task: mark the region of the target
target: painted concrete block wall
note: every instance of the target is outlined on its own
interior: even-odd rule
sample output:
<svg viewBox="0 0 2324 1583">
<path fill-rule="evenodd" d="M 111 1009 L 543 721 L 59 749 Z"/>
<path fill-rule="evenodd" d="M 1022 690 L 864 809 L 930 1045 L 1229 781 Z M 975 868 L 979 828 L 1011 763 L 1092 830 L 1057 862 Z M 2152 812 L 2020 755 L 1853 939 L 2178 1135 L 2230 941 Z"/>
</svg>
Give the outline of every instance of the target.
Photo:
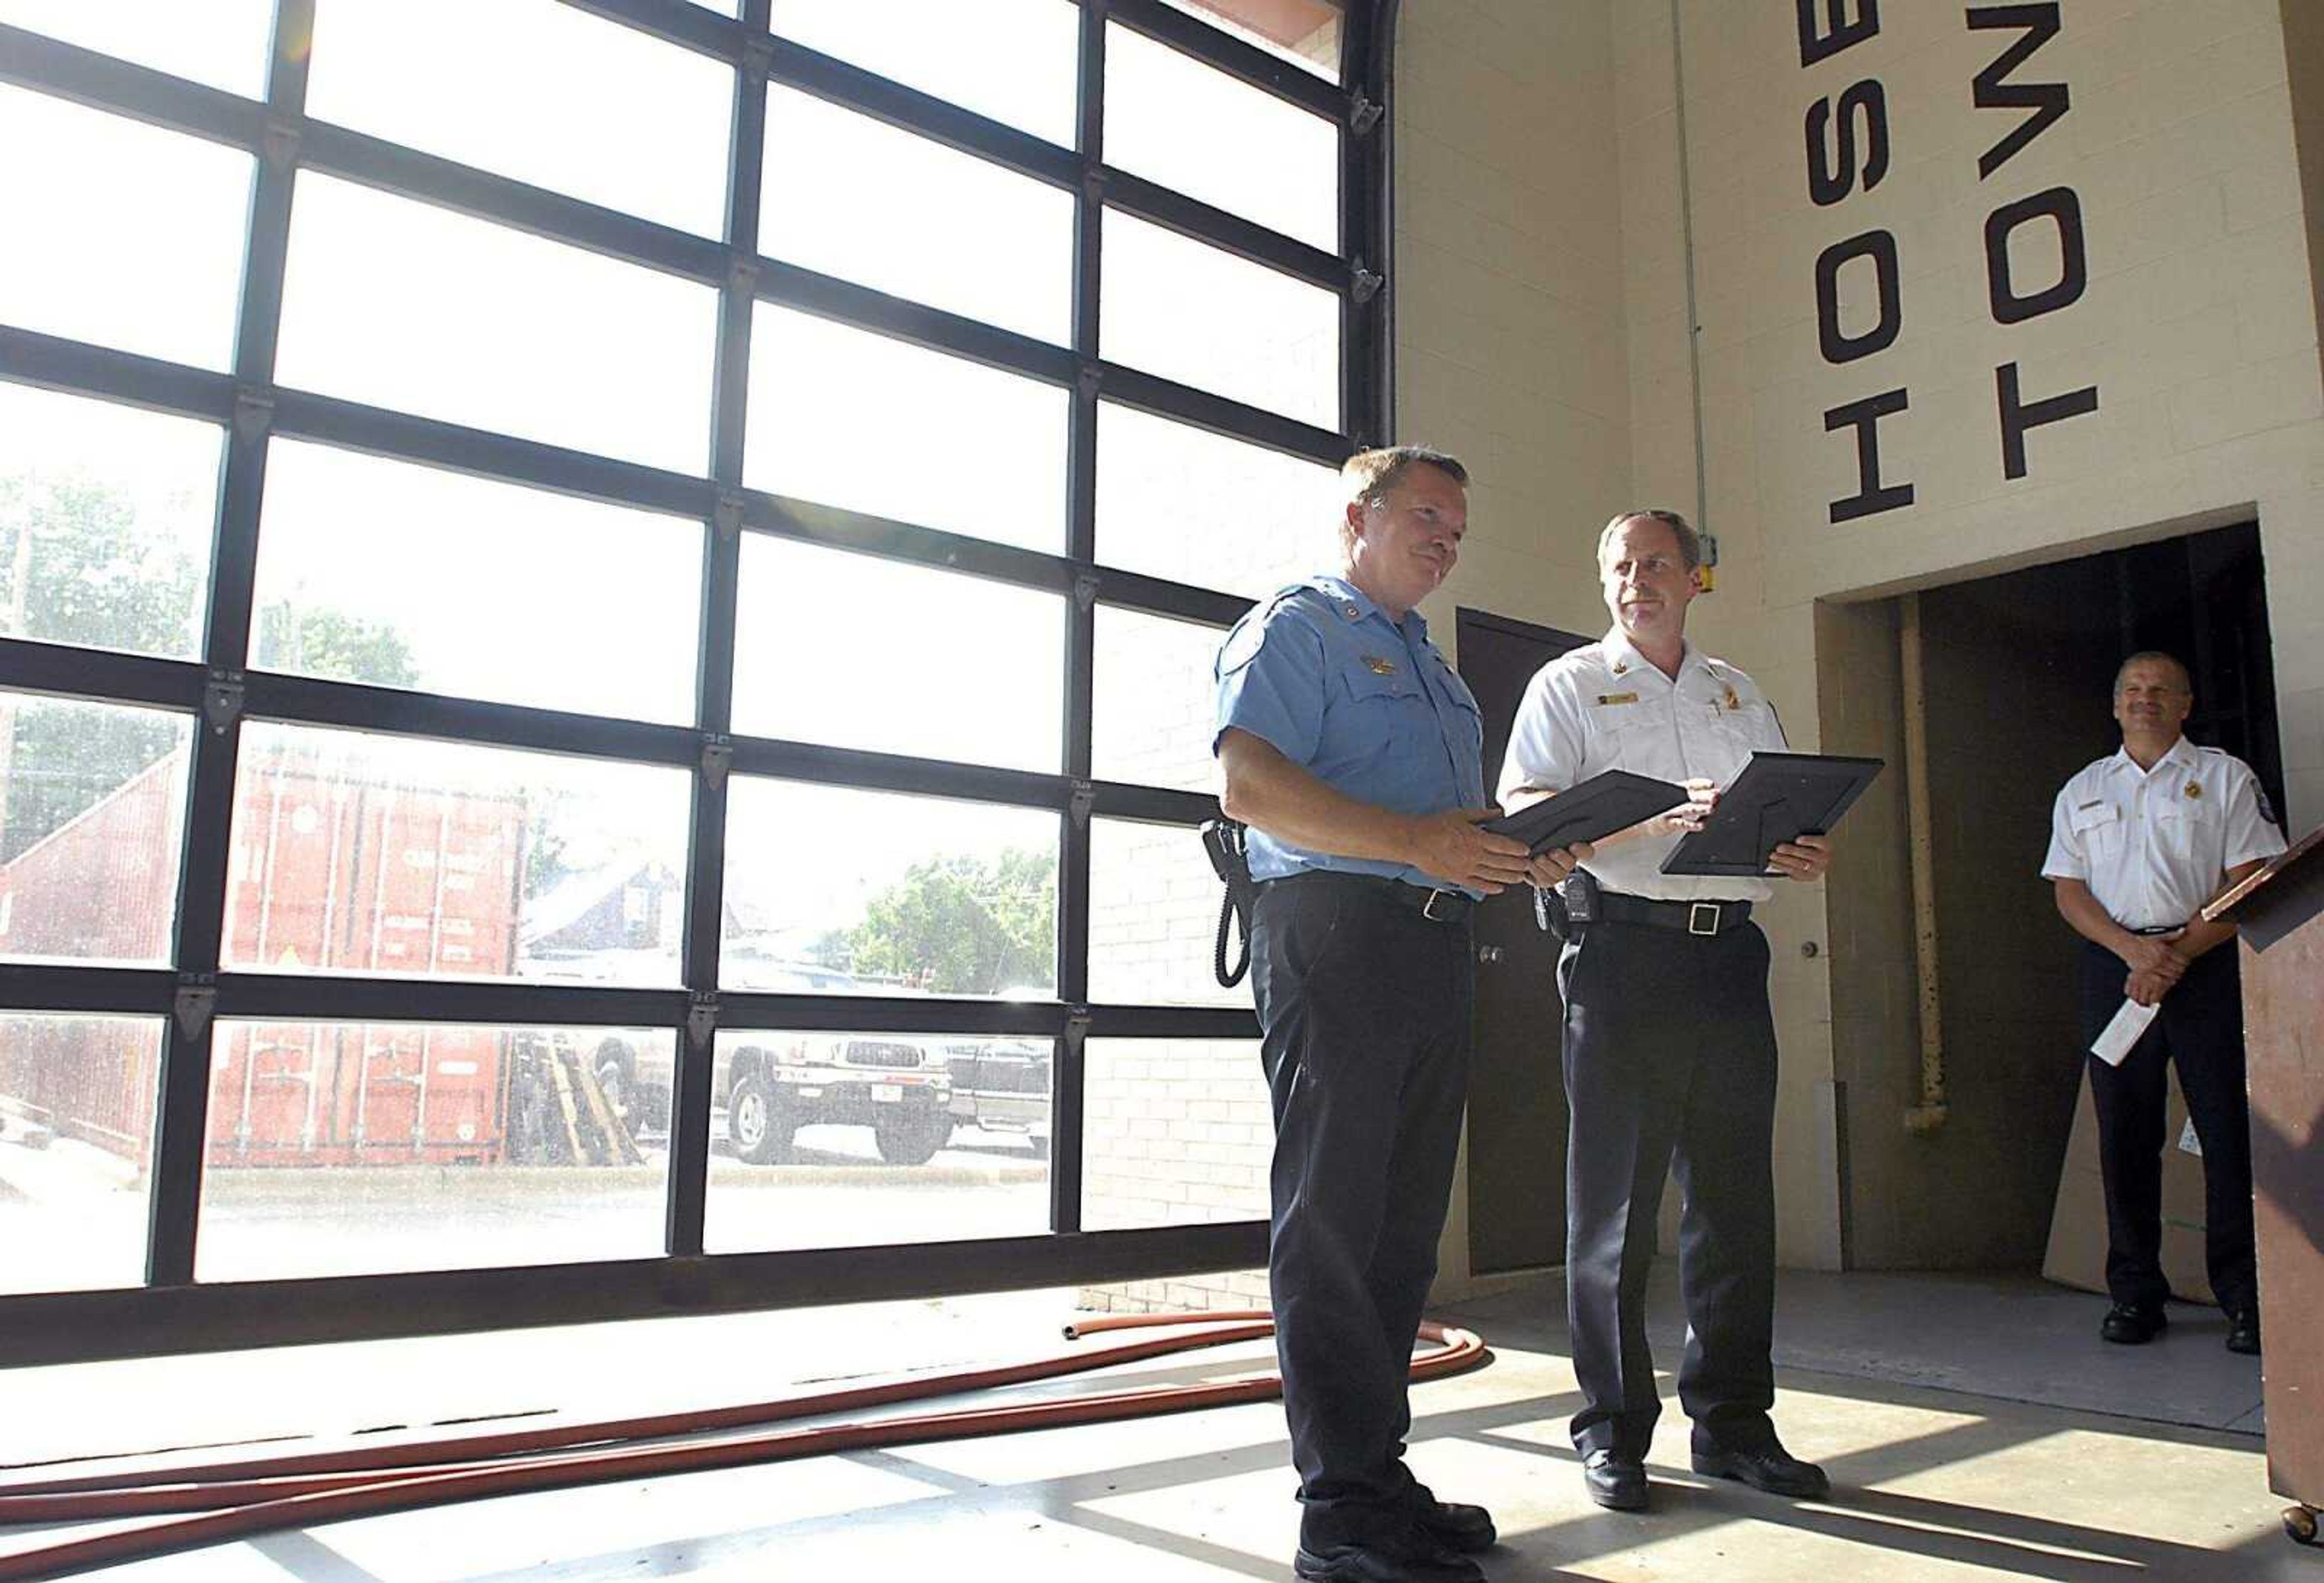
<svg viewBox="0 0 2324 1583">
<path fill-rule="evenodd" d="M 1394 105 L 1397 438 L 1440 443 L 1473 468 L 1469 534 L 1453 576 L 1424 608 L 1437 641 L 1452 652 L 1455 611 L 1462 605 L 1586 634 L 1605 629 L 1591 560 L 1596 529 L 1629 485 L 1631 412 L 1623 261 L 1622 188 L 1615 132 L 1614 12 L 1600 0 L 1410 0 L 1401 8 Z M 1440 1297 L 1476 1290 L 1470 1273 L 1465 1162 L 1440 1252 Z"/>
<path fill-rule="evenodd" d="M 1842 0 L 1843 20 L 1878 12 L 1878 32 L 1803 68 L 1795 5 L 1769 0 L 1408 0 L 1398 41 L 1397 288 L 1399 432 L 1460 450 L 1479 465 L 1471 548 L 1433 618 L 1461 603 L 1587 633 L 1603 628 L 1590 562 L 1591 535 L 1617 506 L 1649 502 L 1702 511 L 1721 547 L 1717 594 L 1696 608 L 1695 635 L 1766 686 L 1797 747 L 1820 745 L 1818 601 L 1865 599 L 2256 515 L 2266 558 L 2291 824 L 2302 830 L 2324 813 L 2324 404 L 2310 230 L 2324 209 L 2324 162 L 2312 149 L 2304 189 L 2293 116 L 2324 126 L 2324 29 L 2297 19 L 2289 52 L 2280 0 L 2060 0 L 2059 31 L 2009 75 L 2013 84 L 2065 83 L 2070 110 L 1982 179 L 1978 164 L 2028 113 L 1978 106 L 1973 85 L 2024 30 L 1969 27 L 1966 5 Z M 1766 911 L 1784 1063 L 1777 1167 L 1784 1259 L 1826 1265 L 1839 1257 L 1830 923 L 1822 893 L 1802 887 Z M 2071 304 L 2013 323 L 1996 322 L 1985 231 L 1996 207 L 2061 188 L 2076 195 L 2088 282 Z M 1833 244 L 1876 230 L 1895 238 L 1897 334 L 1886 348 L 1835 365 L 1818 335 L 1817 258 Z M 1881 84 L 1891 143 L 1886 176 L 1827 207 L 1809 195 L 1808 108 L 1867 79 Z M 1861 488 L 1854 431 L 1827 431 L 1827 411 L 1901 389 L 1909 405 L 1877 422 L 1881 481 L 1913 484 L 1913 503 L 1835 523 L 1830 508 Z M 2024 401 L 2095 387 L 2098 410 L 2027 430 L 2024 476 L 2006 476 L 1997 369 L 2015 364 Z M 2032 217 L 2005 236 L 2010 292 L 2030 299 L 2064 276 L 2062 227 Z M 1858 258 L 1833 276 L 1834 331 L 1843 342 L 1869 336 L 1881 318 L 1870 261 Z M 1701 357 L 1701 468 L 1689 354 Z M 1460 1276 L 1458 1200 L 1447 1277 Z"/>
<path fill-rule="evenodd" d="M 1616 4 L 1618 55 L 1627 65 L 1623 155 L 1632 341 L 1634 493 L 1690 503 L 1696 483 L 1692 440 L 1671 418 L 1684 358 L 1685 274 L 1667 266 L 1692 229 L 1702 389 L 1705 520 L 1720 539 L 1720 589 L 1694 618 L 1705 645 L 1751 669 L 1775 697 L 1795 744 L 1815 743 L 1817 664 L 1815 603 L 1947 581 L 2256 514 L 2266 557 L 2292 824 L 2324 821 L 2324 736 L 2315 681 L 2324 651 L 2324 392 L 2282 24 L 2275 0 L 2062 0 L 2059 30 L 2010 79 L 2068 85 L 2069 112 L 1981 180 L 1978 162 L 2026 112 L 1976 107 L 1972 83 L 2022 31 L 1969 28 L 1963 6 L 1886 3 L 1878 32 L 1803 69 L 1794 6 L 1681 0 L 1690 205 L 1683 226 L 1670 200 L 1676 139 L 1668 6 Z M 1838 1207 L 1819 1163 L 1831 1153 L 1818 1088 L 1833 1076 L 1829 953 L 1803 957 L 1827 924 L 1816 894 L 1798 892 L 1770 914 L 1784 1056 L 1777 1172 L 1787 1260 L 1822 1263 Z M 2079 198 L 2089 281 L 2078 301 L 2017 324 L 1995 322 L 1984 235 L 1997 206 L 2061 187 Z M 1832 244 L 1877 229 L 1895 238 L 1899 320 L 1893 345 L 1836 366 L 1818 336 L 1817 255 Z M 1808 193 L 1808 106 L 1868 79 L 1884 88 L 1892 153 L 1885 179 L 1825 207 Z M 1852 431 L 1826 432 L 1827 410 L 1899 389 L 1910 406 L 1878 423 L 1881 481 L 1913 483 L 1913 504 L 1834 523 L 1831 507 L 1862 487 Z M 2024 478 L 2005 477 L 1996 370 L 2015 363 L 2027 400 L 2095 386 L 2098 410 L 2030 430 Z M 2036 220 L 2007 245 L 2012 290 L 2027 297 L 2062 277 L 2059 228 Z M 1867 336 L 1881 318 L 1870 265 L 1860 259 L 1837 273 L 1837 327 L 1843 337 Z M 1901 1134 L 1873 1128 L 1851 1150 L 1901 1147 Z M 1911 1066 L 1908 1047 L 1886 1052 L 1889 1065 Z"/>
</svg>

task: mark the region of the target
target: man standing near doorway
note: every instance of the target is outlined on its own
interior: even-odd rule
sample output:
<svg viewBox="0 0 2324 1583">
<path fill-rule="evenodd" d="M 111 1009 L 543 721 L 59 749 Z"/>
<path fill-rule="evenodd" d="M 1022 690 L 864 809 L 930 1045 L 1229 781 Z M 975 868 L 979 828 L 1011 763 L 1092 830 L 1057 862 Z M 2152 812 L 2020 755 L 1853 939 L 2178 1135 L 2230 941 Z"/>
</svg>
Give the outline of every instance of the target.
<svg viewBox="0 0 2324 1583">
<path fill-rule="evenodd" d="M 1562 1049 L 1569 1111 L 1567 1264 L 1572 1355 L 1585 1404 L 1571 1423 L 1589 1496 L 1604 1507 L 1636 1511 L 1648 1502 L 1644 1458 L 1660 1410 L 1644 1302 L 1665 1178 L 1674 1167 L 1684 1198 L 1678 1260 L 1690 1332 L 1677 1386 L 1692 1427 L 1692 1468 L 1781 1495 L 1820 1498 L 1830 1487 L 1821 1469 L 1786 1452 L 1771 1424 L 1775 1223 L 1772 1157 L 1777 1054 L 1767 990 L 1768 944 L 1749 913 L 1773 892 L 1763 880 L 1664 876 L 1659 867 L 1683 833 L 1697 827 L 1754 751 L 1787 747 L 1774 710 L 1748 676 L 1686 642 L 1685 612 L 1700 592 L 1701 538 L 1674 511 L 1618 514 L 1602 531 L 1597 551 L 1603 596 L 1615 624 L 1603 640 L 1554 659 L 1533 677 L 1520 704 L 1501 778 L 1501 799 L 1511 810 L 1615 768 L 1685 785 L 1692 802 L 1599 843 L 1582 884 L 1598 889 L 1593 916 L 1572 926 L 1557 971 L 1566 1009 Z M 1827 838 L 1809 835 L 1775 848 L 1774 869 L 1792 879 L 1819 879 L 1831 860 Z"/>
<path fill-rule="evenodd" d="M 1234 627 L 1218 656 L 1215 750 L 1224 771 L 1224 812 L 1250 826 L 1252 977 L 1275 1127 L 1269 1274 L 1286 1407 L 1303 1509 L 1296 1574 L 1351 1583 L 1475 1583 L 1483 1575 L 1467 1556 L 1496 1542 L 1485 1509 L 1438 1501 L 1404 1465 L 1407 1370 L 1444 1217 L 1467 1087 L 1472 980 L 1471 912 L 1475 900 L 1515 883 L 1555 884 L 1589 849 L 1530 858 L 1524 843 L 1483 831 L 1482 720 L 1472 695 L 1435 649 L 1415 606 L 1452 570 L 1465 529 L 1467 473 L 1453 457 L 1415 446 L 1360 452 L 1346 463 L 1342 570 L 1284 590 Z"/>
<path fill-rule="evenodd" d="M 2153 1024 L 2117 1066 L 2093 1058 L 2089 1067 L 2108 1224 L 2107 1286 L 2112 1303 L 2099 1328 L 2105 1341 L 2141 1345 L 2164 1330 L 2168 1284 L 2159 1265 L 2162 1154 L 2165 1146 L 2166 1061 L 2174 1062 L 2204 1159 L 2207 1268 L 2213 1293 L 2227 1317 L 2227 1348 L 2247 1355 L 2260 1352 L 2240 987 L 2231 925 L 2202 921 L 2205 903 L 2286 849 L 2254 771 L 2226 752 L 2189 743 L 2181 731 L 2193 702 L 2189 672 L 2172 655 L 2142 651 L 2119 667 L 2112 702 L 2123 747 L 2073 776 L 2054 801 L 2052 841 L 2043 866 L 2062 917 L 2084 939 L 2080 987 L 2087 1047 L 2127 1000 L 2157 1008 Z"/>
</svg>

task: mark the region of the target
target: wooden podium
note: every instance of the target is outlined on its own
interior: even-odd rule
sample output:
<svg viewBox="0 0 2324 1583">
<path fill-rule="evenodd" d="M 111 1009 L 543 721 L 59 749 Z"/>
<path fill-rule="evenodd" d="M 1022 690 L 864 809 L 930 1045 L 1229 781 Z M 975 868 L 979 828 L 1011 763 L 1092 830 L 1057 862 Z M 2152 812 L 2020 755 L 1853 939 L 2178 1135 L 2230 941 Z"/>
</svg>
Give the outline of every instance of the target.
<svg viewBox="0 0 2324 1583">
<path fill-rule="evenodd" d="M 2264 1358 L 2266 1437 L 2271 1489 L 2299 1503 L 2282 1514 L 2288 1534 L 2305 1545 L 2318 1542 L 2318 1508 L 2324 1505 L 2324 829 L 2319 829 L 2204 909 L 2206 919 L 2226 918 L 2236 925 L 2245 1016 Z"/>
</svg>

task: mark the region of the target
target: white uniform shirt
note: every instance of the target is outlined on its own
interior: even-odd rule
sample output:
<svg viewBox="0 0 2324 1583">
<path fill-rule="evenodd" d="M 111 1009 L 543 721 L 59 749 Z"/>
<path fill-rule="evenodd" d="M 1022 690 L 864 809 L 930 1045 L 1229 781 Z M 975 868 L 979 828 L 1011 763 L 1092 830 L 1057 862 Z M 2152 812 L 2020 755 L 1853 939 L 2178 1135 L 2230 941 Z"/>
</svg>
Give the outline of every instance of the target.
<svg viewBox="0 0 2324 1583">
<path fill-rule="evenodd" d="M 1545 665 L 1528 684 L 1514 722 L 1499 786 L 1504 803 L 1520 786 L 1563 791 L 1606 770 L 1618 768 L 1672 782 L 1704 778 L 1726 787 L 1757 750 L 1785 751 L 1788 745 L 1771 705 L 1748 675 L 1689 646 L 1674 682 L 1642 657 L 1618 627 L 1600 642 L 1575 649 Z M 1653 899 L 1762 901 L 1773 893 L 1768 883 L 1746 878 L 1665 876 L 1658 869 L 1680 838 L 1674 835 L 1624 841 L 1586 864 L 1604 889 Z"/>
<path fill-rule="evenodd" d="M 2131 930 L 2183 925 L 2222 888 L 2228 868 L 2282 853 L 2287 842 L 2273 823 L 2255 774 L 2245 763 L 2217 749 L 2196 746 L 2182 736 L 2146 771 L 2124 750 L 2093 763 L 2070 778 L 2054 801 L 2052 840 L 2041 870 L 2044 878 L 2080 879 L 2115 922 Z"/>
</svg>

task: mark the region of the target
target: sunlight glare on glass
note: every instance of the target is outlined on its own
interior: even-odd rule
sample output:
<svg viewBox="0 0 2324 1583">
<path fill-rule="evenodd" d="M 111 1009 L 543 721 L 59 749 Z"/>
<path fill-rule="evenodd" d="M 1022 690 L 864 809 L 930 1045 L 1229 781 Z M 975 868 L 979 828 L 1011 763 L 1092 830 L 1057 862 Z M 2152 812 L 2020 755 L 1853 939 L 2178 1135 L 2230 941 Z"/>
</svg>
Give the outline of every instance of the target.
<svg viewBox="0 0 2324 1583">
<path fill-rule="evenodd" d="M 733 714 L 739 732 L 1056 774 L 1062 766 L 1065 601 L 1057 594 L 752 534 L 742 543 Z"/>
<path fill-rule="evenodd" d="M 748 487 L 1054 554 L 1065 546 L 1067 393 L 1062 389 L 761 301 L 752 340 L 744 483 Z"/>
<path fill-rule="evenodd" d="M 247 153 L 15 87 L 0 85 L 0 211 L 7 218 L 8 240 L 0 246 L 0 323 L 217 371 L 230 367 L 254 159 Z"/>
<path fill-rule="evenodd" d="M 1330 430 L 1339 428 L 1340 299 L 1335 294 L 1117 210 L 1109 209 L 1103 218 L 1101 337 L 1104 357 Z"/>
<path fill-rule="evenodd" d="M 1331 252 L 1339 250 L 1338 125 L 1117 23 L 1110 23 L 1107 38 L 1104 151 L 1108 162 Z"/>
<path fill-rule="evenodd" d="M 17 384 L 0 383 L 0 634 L 189 659 L 198 653 L 224 431 L 214 424 Z"/>
<path fill-rule="evenodd" d="M 1070 193 L 793 90 L 778 86 L 769 87 L 760 251 L 770 256 L 1062 345 L 1070 339 L 1074 203 Z"/>
<path fill-rule="evenodd" d="M 300 176 L 294 198 L 277 374 L 283 384 L 698 475 L 707 470 L 711 373 L 718 297 L 711 288 L 309 171 Z"/>
<path fill-rule="evenodd" d="M 515 704 L 674 723 L 692 722 L 704 527 L 699 523 L 300 442 L 276 439 L 268 460 L 253 634 L 254 663 L 267 668 Z"/>
<path fill-rule="evenodd" d="M 1067 0 L 774 0 L 773 30 L 782 36 L 1062 146 L 1074 145 L 1079 7 Z"/>
<path fill-rule="evenodd" d="M 274 9 L 273 0 L 0 0 L 0 24 L 13 25 L 248 97 L 264 97 Z"/>
<path fill-rule="evenodd" d="M 319 0 L 307 103 L 309 114 L 398 143 L 706 236 L 722 235 L 734 72 L 731 66 L 552 0 Z"/>
</svg>

